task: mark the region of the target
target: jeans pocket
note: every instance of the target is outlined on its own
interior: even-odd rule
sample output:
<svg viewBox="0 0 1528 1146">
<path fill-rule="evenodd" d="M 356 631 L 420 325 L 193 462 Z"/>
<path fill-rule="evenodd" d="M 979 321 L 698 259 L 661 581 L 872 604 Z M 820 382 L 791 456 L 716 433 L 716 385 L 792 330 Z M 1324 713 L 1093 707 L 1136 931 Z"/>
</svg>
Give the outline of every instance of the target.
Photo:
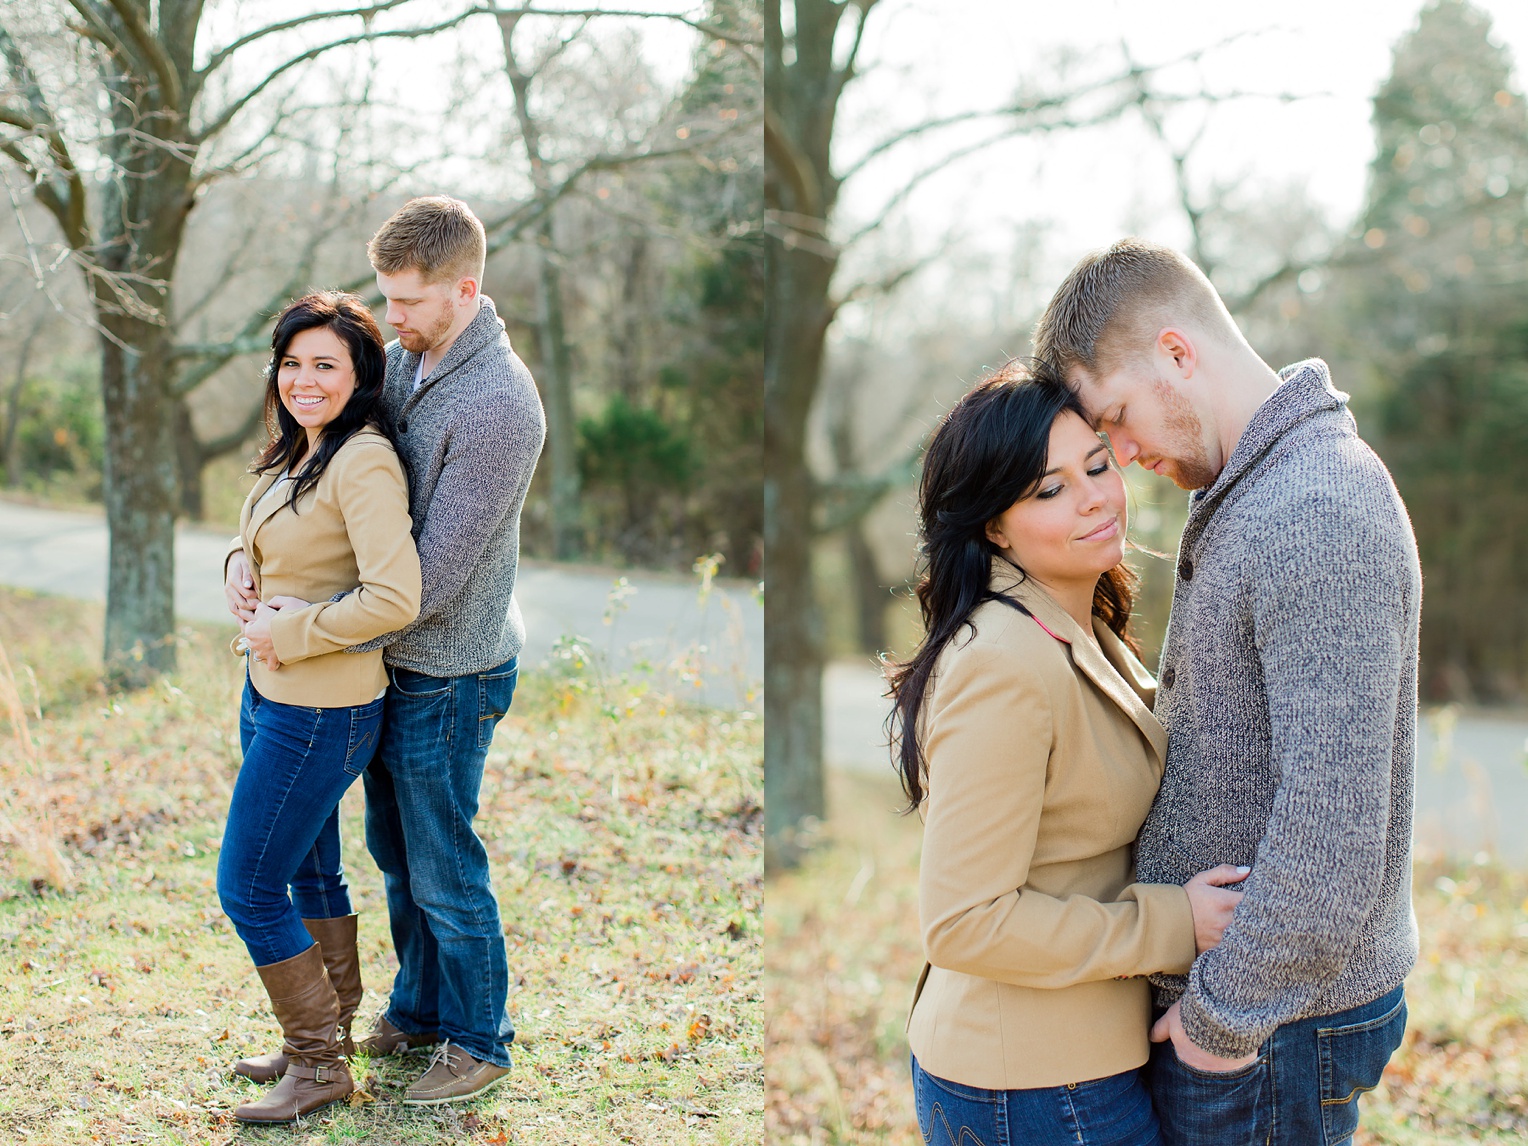
<svg viewBox="0 0 1528 1146">
<path fill-rule="evenodd" d="M 1169 1043 L 1153 1051 L 1151 1093 L 1165 1140 L 1189 1146 L 1248 1146 L 1265 1141 L 1268 1131 L 1269 1096 L 1269 1061 L 1266 1052 L 1246 1066 L 1227 1072 L 1206 1072 L 1184 1064 Z"/>
<path fill-rule="evenodd" d="M 449 744 L 453 739 L 455 715 L 453 679 L 435 677 L 402 669 L 391 669 L 391 682 L 386 698 L 390 726 L 393 730 L 389 739 L 402 730 L 413 751 L 425 750 L 439 744 Z"/>
<path fill-rule="evenodd" d="M 1000 1146 L 1006 1140 L 1000 1129 L 1000 1111 L 1005 1101 L 1005 1092 L 968 1087 L 929 1075 L 913 1060 L 915 1109 L 920 1131 L 926 1146 Z"/>
<path fill-rule="evenodd" d="M 383 699 L 380 698 L 368 704 L 354 707 L 350 711 L 350 728 L 347 749 L 343 767 L 346 772 L 353 776 L 361 775 L 375 754 L 378 745 L 383 713 Z"/>
<path fill-rule="evenodd" d="M 518 671 L 517 665 L 507 671 L 478 675 L 479 696 L 477 728 L 478 732 L 478 746 L 485 749 L 490 747 L 497 724 L 509 710 L 516 687 Z"/>
<path fill-rule="evenodd" d="M 1373 1019 L 1344 1026 L 1318 1029 L 1317 1035 L 1321 1076 L 1320 1097 L 1325 1146 L 1343 1146 L 1351 1140 L 1359 1125 L 1358 1097 L 1378 1085 L 1388 1061 L 1403 1039 L 1407 1015 L 1405 1000 L 1401 998 L 1383 1014 Z"/>
</svg>

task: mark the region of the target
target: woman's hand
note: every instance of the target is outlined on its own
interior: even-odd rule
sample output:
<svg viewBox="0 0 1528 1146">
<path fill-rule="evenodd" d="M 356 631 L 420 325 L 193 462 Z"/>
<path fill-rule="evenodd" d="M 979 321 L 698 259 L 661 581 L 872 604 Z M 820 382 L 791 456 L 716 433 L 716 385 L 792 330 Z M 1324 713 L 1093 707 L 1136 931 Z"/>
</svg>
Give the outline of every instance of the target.
<svg viewBox="0 0 1528 1146">
<path fill-rule="evenodd" d="M 1243 896 L 1242 892 L 1229 889 L 1225 885 L 1240 882 L 1250 873 L 1250 868 L 1222 865 L 1194 876 L 1185 886 L 1193 916 L 1197 954 L 1217 946 L 1231 920 L 1234 909 Z"/>
<path fill-rule="evenodd" d="M 253 618 L 258 602 L 248 557 L 242 549 L 230 554 L 226 564 L 225 595 L 230 611 L 240 623 L 241 629 Z"/>
<path fill-rule="evenodd" d="M 269 602 L 261 602 L 256 607 L 253 618 L 243 626 L 243 634 L 253 657 L 271 671 L 277 671 L 282 665 L 275 652 L 270 630 L 271 620 L 280 610 L 307 608 L 310 602 L 290 596 L 273 596 Z"/>
</svg>

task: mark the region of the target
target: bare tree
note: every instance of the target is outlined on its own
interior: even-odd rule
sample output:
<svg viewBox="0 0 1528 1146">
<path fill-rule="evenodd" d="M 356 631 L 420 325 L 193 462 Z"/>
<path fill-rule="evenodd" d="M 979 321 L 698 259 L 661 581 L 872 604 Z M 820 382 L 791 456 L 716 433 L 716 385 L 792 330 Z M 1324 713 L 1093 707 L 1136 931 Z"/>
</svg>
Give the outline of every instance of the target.
<svg viewBox="0 0 1528 1146">
<path fill-rule="evenodd" d="M 534 218 L 516 230 L 532 240 L 536 273 L 536 328 L 540 360 L 537 377 L 547 403 L 553 545 L 557 558 L 576 557 L 580 547 L 578 442 L 573 400 L 575 364 L 569 339 L 562 274 L 564 252 L 558 236 L 558 204 L 587 173 L 624 169 L 639 163 L 700 154 L 757 121 L 743 118 L 703 130 L 679 127 L 676 142 L 659 141 L 663 119 L 641 125 L 614 150 L 567 141 L 574 133 L 537 105 L 549 69 L 583 37 L 593 17 L 678 20 L 749 58 L 758 40 L 736 30 L 737 20 L 717 19 L 705 21 L 671 13 L 593 9 L 559 12 L 526 5 L 513 9 L 490 8 L 497 19 L 507 73 L 513 93 L 516 124 L 532 190 L 530 206 Z M 558 31 L 537 43 L 524 32 L 524 21 L 531 16 L 555 16 Z"/>
<path fill-rule="evenodd" d="M 211 164 L 203 158 L 279 82 L 327 52 L 368 41 L 429 35 L 460 23 L 466 12 L 415 26 L 381 28 L 377 18 L 412 1 L 393 0 L 321 11 L 256 27 L 198 60 L 195 43 L 205 17 L 205 0 L 68 0 L 68 6 L 0 14 L 0 49 L 6 80 L 0 100 L 0 151 L 32 180 L 32 195 L 53 215 L 67 249 L 87 282 L 99 345 L 106 424 L 105 499 L 111 535 L 105 649 L 108 677 L 115 685 L 135 686 L 174 666 L 173 527 L 177 506 L 177 365 L 186 355 L 176 340 L 173 299 L 177 264 L 188 219 L 209 183 L 245 161 L 270 131 L 249 131 L 257 142 L 228 162 Z M 334 34 L 240 80 L 230 79 L 270 37 L 319 24 Z M 47 71 L 50 45 L 67 44 L 66 58 Z"/>
</svg>

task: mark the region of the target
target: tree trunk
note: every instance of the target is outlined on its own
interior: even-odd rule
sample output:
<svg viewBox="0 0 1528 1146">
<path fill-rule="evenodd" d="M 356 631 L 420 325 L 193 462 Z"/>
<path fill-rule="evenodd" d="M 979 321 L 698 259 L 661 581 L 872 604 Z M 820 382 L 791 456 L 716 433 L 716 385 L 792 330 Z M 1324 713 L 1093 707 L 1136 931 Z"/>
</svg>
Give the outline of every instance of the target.
<svg viewBox="0 0 1528 1146">
<path fill-rule="evenodd" d="M 25 382 L 31 350 L 40 328 L 35 322 L 30 328 L 19 353 L 6 401 L 6 412 L 3 436 L 0 440 L 0 479 L 7 488 L 16 485 L 19 479 L 19 468 L 15 454 L 22 392 Z"/>
<path fill-rule="evenodd" d="M 175 444 L 179 515 L 186 520 L 199 521 L 205 516 L 203 471 L 208 459 L 203 452 L 201 443 L 196 434 L 189 404 L 183 397 L 174 400 Z"/>
<path fill-rule="evenodd" d="M 644 316 L 651 311 L 643 306 L 643 280 L 648 242 L 646 234 L 632 236 L 622 267 L 622 290 L 618 332 L 616 340 L 616 389 L 635 404 L 638 400 L 642 374 L 641 341 Z"/>
<path fill-rule="evenodd" d="M 538 229 L 538 312 L 539 386 L 546 399 L 548 451 L 551 469 L 551 502 L 554 552 L 557 559 L 574 559 L 582 548 L 577 437 L 573 404 L 571 352 L 566 335 L 560 271 L 556 263 L 553 189 L 542 152 L 541 126 L 530 109 L 530 88 L 536 73 L 524 71 L 515 53 L 513 39 L 521 14 L 508 12 L 498 17 L 508 77 L 514 94 L 516 114 L 536 195 L 547 204 Z"/>
<path fill-rule="evenodd" d="M 767 0 L 765 7 L 766 155 L 765 527 L 766 624 L 765 717 L 766 866 L 793 866 L 810 840 L 812 823 L 827 814 L 822 745 L 823 718 L 821 626 L 811 565 L 816 487 L 806 457 L 806 426 L 820 382 L 825 336 L 835 310 L 828 292 L 839 254 L 827 234 L 839 183 L 830 170 L 829 152 L 837 101 L 852 72 L 852 60 L 835 69 L 832 43 L 848 5 L 827 0 L 796 0 L 788 46 L 780 0 Z M 861 23 L 874 0 L 863 0 L 859 13 Z"/>
<path fill-rule="evenodd" d="M 858 518 L 844 529 L 844 536 L 849 563 L 851 584 L 855 597 L 857 646 L 864 652 L 877 654 L 887 650 L 885 615 L 890 599 L 887 587 L 883 582 L 874 550 L 868 539 L 863 520 Z"/>
<path fill-rule="evenodd" d="M 767 861 L 771 866 L 794 866 L 808 837 L 812 820 L 826 815 L 822 741 L 823 717 L 821 623 L 811 568 L 814 486 L 805 454 L 807 420 L 820 372 L 823 346 L 831 312 L 826 293 L 837 260 L 823 251 L 791 250 L 771 235 L 766 242 L 768 309 L 765 376 L 765 573 L 767 589 L 765 640 L 765 790 Z"/>
<path fill-rule="evenodd" d="M 582 548 L 580 501 L 580 480 L 571 372 L 571 353 L 566 337 L 560 271 L 555 262 L 555 244 L 550 211 L 541 226 L 541 242 L 538 248 L 538 339 L 540 388 L 546 398 L 548 421 L 548 450 L 551 467 L 551 496 L 554 554 L 560 560 L 576 558 Z"/>
<path fill-rule="evenodd" d="M 173 605 L 176 460 L 168 381 L 162 364 L 168 360 L 168 342 L 163 328 L 143 323 L 115 322 L 111 331 L 129 345 L 126 350 L 107 337 L 102 338 L 102 383 L 105 413 L 105 497 L 110 536 L 109 570 L 104 658 L 108 682 L 113 688 L 138 687 L 176 666 Z"/>
</svg>

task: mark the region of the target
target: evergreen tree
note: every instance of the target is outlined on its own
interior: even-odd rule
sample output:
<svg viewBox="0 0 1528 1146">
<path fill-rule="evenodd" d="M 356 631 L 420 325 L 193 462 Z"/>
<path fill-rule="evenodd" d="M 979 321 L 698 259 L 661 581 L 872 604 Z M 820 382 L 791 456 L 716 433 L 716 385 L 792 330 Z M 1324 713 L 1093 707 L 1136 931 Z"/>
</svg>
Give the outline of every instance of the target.
<svg viewBox="0 0 1528 1146">
<path fill-rule="evenodd" d="M 1435 697 L 1520 698 L 1528 672 L 1528 608 L 1520 594 L 1528 553 L 1528 410 L 1528 121 L 1522 95 L 1509 88 L 1510 58 L 1491 38 L 1489 17 L 1462 0 L 1439 0 L 1422 11 L 1417 27 L 1396 45 L 1392 74 L 1376 95 L 1373 119 L 1378 145 L 1361 232 L 1342 259 L 1348 334 L 1373 374 L 1368 388 L 1376 446 L 1393 471 L 1416 528 L 1426 587 L 1423 617 L 1423 690 Z"/>
</svg>

